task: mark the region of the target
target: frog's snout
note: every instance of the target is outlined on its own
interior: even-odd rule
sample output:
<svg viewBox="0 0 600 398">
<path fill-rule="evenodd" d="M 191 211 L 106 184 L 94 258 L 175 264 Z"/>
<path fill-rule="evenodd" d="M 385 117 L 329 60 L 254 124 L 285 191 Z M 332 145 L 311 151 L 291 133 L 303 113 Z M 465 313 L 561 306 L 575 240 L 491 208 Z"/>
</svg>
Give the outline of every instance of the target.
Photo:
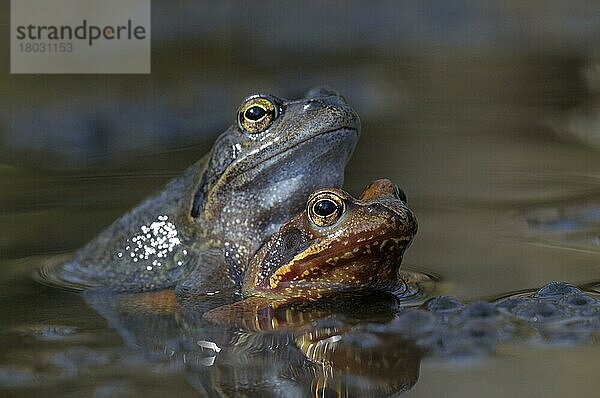
<svg viewBox="0 0 600 398">
<path fill-rule="evenodd" d="M 389 221 L 388 225 L 390 234 L 397 237 L 408 238 L 410 242 L 416 233 L 418 228 L 418 222 L 416 217 L 412 210 L 403 202 L 397 199 L 380 199 L 380 200 L 369 205 L 370 211 L 385 214 L 384 218 Z"/>
</svg>

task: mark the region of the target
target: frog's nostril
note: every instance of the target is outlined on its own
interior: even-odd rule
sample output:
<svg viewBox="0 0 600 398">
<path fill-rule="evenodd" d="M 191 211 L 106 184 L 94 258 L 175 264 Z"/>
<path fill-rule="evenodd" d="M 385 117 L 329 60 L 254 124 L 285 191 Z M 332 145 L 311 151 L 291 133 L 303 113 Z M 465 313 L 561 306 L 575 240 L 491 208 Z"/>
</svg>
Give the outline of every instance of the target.
<svg viewBox="0 0 600 398">
<path fill-rule="evenodd" d="M 335 90 L 328 86 L 324 85 L 323 86 L 319 86 L 315 87 L 308 91 L 308 92 L 305 97 L 306 99 L 317 98 L 321 97 L 334 96 L 341 97 L 341 95 Z"/>
</svg>

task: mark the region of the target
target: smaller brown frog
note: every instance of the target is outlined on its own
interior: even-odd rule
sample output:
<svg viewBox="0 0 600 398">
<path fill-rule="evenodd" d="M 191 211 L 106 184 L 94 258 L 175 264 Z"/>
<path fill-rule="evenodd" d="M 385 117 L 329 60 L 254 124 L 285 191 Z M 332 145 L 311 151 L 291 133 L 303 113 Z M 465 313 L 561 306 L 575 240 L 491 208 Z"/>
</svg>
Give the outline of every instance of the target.
<svg viewBox="0 0 600 398">
<path fill-rule="evenodd" d="M 295 298 L 306 300 L 313 300 L 338 292 L 365 290 L 393 290 L 398 284 L 398 271 L 404 252 L 417 231 L 417 220 L 406 204 L 406 195 L 388 179 L 374 181 L 365 189 L 359 199 L 355 199 L 343 190 L 330 188 L 318 190 L 309 197 L 305 210 L 283 225 L 256 254 L 252 260 L 243 287 L 244 297 L 255 296 L 287 300 Z"/>
<path fill-rule="evenodd" d="M 375 180 L 366 188 L 358 200 L 342 190 L 330 188 L 319 190 L 310 195 L 305 210 L 280 227 L 279 231 L 270 238 L 253 257 L 243 284 L 243 294 L 246 300 L 208 312 L 204 318 L 220 322 L 234 319 L 252 308 L 277 307 L 281 305 L 299 301 L 311 301 L 340 293 L 381 290 L 393 291 L 403 284 L 399 269 L 404 252 L 411 242 L 417 230 L 417 220 L 407 205 L 404 193 L 388 179 Z"/>
</svg>

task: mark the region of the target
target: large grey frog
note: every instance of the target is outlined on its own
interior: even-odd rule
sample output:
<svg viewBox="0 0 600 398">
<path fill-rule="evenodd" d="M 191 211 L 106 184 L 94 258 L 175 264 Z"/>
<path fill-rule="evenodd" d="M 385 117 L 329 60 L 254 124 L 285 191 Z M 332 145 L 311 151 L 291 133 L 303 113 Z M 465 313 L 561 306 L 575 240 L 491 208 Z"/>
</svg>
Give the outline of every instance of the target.
<svg viewBox="0 0 600 398">
<path fill-rule="evenodd" d="M 81 288 L 104 288 L 117 291 L 145 291 L 175 287 L 178 292 L 191 294 L 240 284 L 250 258 L 266 239 L 276 231 L 283 222 L 302 208 L 306 197 L 314 190 L 323 186 L 340 187 L 343 183 L 344 168 L 354 149 L 360 133 L 360 120 L 356 113 L 337 92 L 327 87 L 318 87 L 309 91 L 303 99 L 288 101 L 269 95 L 253 95 L 244 101 L 237 112 L 236 122 L 217 138 L 210 153 L 184 171 L 182 175 L 170 181 L 163 189 L 117 220 L 92 241 L 77 252 L 71 260 L 50 272 L 50 278 Z"/>
</svg>

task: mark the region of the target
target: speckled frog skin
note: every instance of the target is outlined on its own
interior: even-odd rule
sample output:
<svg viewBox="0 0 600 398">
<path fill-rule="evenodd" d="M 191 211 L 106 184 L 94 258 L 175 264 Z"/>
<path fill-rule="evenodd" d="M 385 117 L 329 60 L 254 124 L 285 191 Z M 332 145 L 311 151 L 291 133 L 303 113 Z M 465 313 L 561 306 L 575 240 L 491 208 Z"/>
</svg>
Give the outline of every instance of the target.
<svg viewBox="0 0 600 398">
<path fill-rule="evenodd" d="M 269 95 L 255 95 L 245 100 L 238 110 L 235 123 L 217 138 L 210 153 L 167 184 L 164 188 L 112 224 L 95 239 L 78 251 L 71 260 L 51 273 L 50 279 L 82 288 L 103 288 L 118 291 L 144 291 L 175 287 L 178 292 L 193 293 L 240 284 L 248 261 L 264 241 L 304 205 L 306 197 L 315 189 L 325 186 L 342 186 L 344 168 L 355 147 L 360 131 L 359 117 L 338 93 L 326 86 L 310 90 L 304 99 L 288 101 Z"/>
<path fill-rule="evenodd" d="M 407 205 L 405 195 L 390 180 L 382 179 L 369 184 L 358 200 L 341 189 L 329 188 L 316 191 L 309 198 L 305 210 L 283 225 L 279 230 L 258 252 L 252 260 L 243 287 L 243 296 L 257 296 L 275 299 L 293 299 L 314 300 L 333 293 L 364 290 L 394 290 L 399 284 L 398 273 L 404 252 L 411 242 L 417 230 L 417 220 Z"/>
</svg>

